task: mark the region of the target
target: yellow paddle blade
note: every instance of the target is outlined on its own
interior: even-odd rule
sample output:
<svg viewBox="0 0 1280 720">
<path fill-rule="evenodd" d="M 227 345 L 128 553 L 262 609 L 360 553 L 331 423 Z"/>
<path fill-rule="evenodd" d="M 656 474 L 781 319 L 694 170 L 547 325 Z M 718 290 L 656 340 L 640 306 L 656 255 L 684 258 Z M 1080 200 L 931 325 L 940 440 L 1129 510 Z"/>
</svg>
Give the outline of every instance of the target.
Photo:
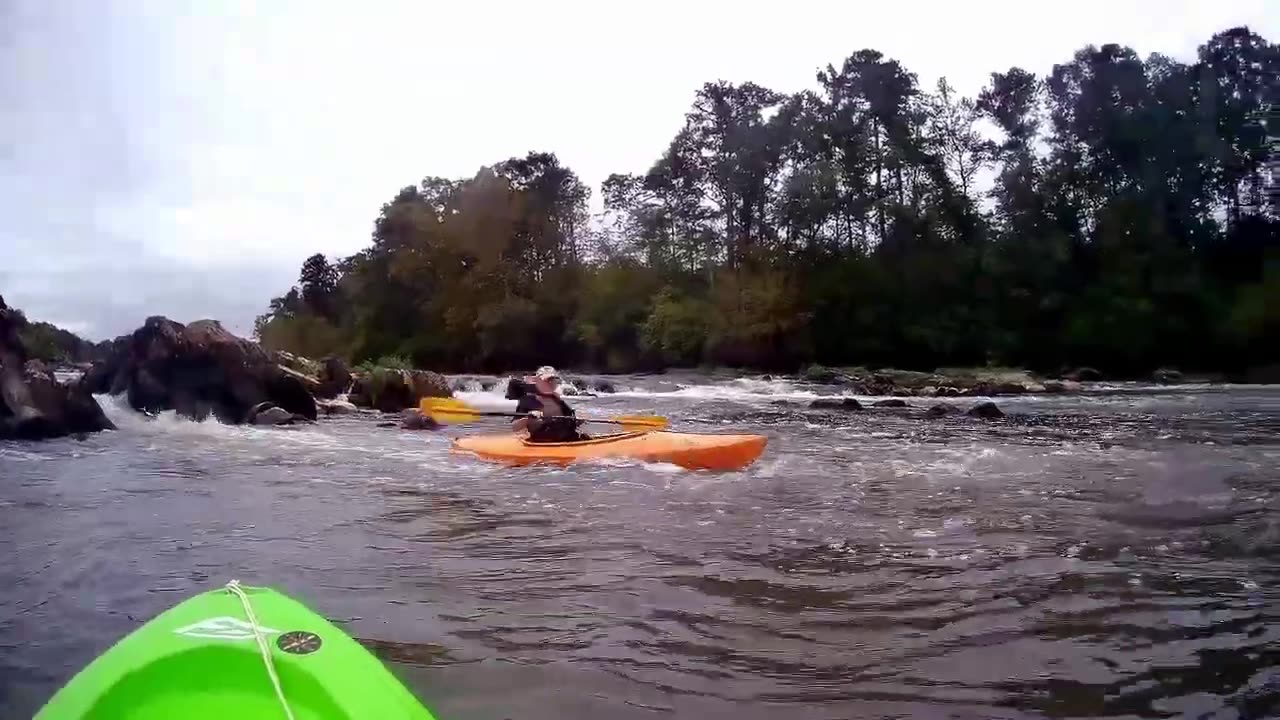
<svg viewBox="0 0 1280 720">
<path fill-rule="evenodd" d="M 452 398 L 439 398 L 425 397 L 420 400 L 419 410 L 424 414 L 441 423 L 456 422 L 464 422 L 480 418 L 479 412 L 460 400 Z"/>
<path fill-rule="evenodd" d="M 667 425 L 667 418 L 659 416 L 618 416 L 610 418 L 610 420 L 621 424 L 625 430 L 632 431 L 653 430 L 665 428 Z"/>
</svg>

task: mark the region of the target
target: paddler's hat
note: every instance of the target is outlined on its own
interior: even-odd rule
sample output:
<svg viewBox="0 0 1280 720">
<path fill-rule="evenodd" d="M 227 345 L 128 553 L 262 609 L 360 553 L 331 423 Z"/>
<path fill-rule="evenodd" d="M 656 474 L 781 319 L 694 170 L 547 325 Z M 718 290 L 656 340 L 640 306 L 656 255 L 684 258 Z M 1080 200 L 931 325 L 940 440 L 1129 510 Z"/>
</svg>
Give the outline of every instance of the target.
<svg viewBox="0 0 1280 720">
<path fill-rule="evenodd" d="M 559 380 L 560 378 L 559 374 L 553 367 L 548 365 L 549 366 L 542 366 L 536 371 L 535 376 L 538 379 L 546 381 Z"/>
</svg>

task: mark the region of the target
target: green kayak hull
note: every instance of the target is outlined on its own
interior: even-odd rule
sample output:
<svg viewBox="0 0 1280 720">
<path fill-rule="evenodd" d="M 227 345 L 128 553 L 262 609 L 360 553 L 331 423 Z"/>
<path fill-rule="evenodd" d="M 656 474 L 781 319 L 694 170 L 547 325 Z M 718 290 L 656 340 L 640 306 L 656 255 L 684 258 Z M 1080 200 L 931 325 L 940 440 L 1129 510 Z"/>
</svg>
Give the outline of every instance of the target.
<svg viewBox="0 0 1280 720">
<path fill-rule="evenodd" d="M 241 600 L 225 588 L 199 594 L 164 612 L 115 644 L 72 678 L 35 716 L 36 720 L 106 719 L 131 720 L 226 720 L 286 717 Z M 296 601 L 272 589 L 243 586 L 272 657 L 283 695 L 296 720 L 433 720 L 433 716 L 372 654 L 335 626 Z"/>
</svg>

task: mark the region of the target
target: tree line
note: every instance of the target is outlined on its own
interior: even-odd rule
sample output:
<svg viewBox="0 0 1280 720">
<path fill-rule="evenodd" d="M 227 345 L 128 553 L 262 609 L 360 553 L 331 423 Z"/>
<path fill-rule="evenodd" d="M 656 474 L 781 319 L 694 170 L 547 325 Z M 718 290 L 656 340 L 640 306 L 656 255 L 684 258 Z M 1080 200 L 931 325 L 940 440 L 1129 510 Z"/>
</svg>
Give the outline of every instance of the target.
<svg viewBox="0 0 1280 720">
<path fill-rule="evenodd" d="M 1082 48 L 1043 78 L 1017 67 L 994 73 L 977 97 L 961 97 L 944 79 L 927 89 L 899 62 L 867 49 L 817 72 L 815 87 L 789 95 L 752 83 L 709 82 L 697 91 L 682 127 L 646 173 L 611 175 L 602 185 L 603 213 L 590 214 L 591 190 L 552 153 L 536 152 L 483 168 L 471 179 L 430 178 L 401 190 L 380 209 L 368 249 L 334 262 L 315 254 L 302 267 L 298 285 L 273 300 L 255 328 L 264 344 L 309 355 L 342 354 L 355 361 L 398 355 L 426 368 L 498 371 L 550 362 L 619 371 L 673 365 L 713 364 L 789 370 L 808 362 L 920 368 L 1000 363 L 1053 371 L 1064 365 L 1088 365 L 1119 374 L 1145 373 L 1158 366 L 1227 371 L 1276 362 L 1280 309 L 1280 48 L 1244 27 L 1209 37 L 1190 64 L 1112 44 Z"/>
</svg>

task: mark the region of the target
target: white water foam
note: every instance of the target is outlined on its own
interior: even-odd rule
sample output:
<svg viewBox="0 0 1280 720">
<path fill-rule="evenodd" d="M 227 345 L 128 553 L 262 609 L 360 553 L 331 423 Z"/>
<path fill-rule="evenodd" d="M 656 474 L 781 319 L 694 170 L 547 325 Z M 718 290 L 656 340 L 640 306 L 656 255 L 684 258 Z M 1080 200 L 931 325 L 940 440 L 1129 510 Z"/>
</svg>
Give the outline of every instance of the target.
<svg viewBox="0 0 1280 720">
<path fill-rule="evenodd" d="M 678 384 L 676 390 L 652 390 L 632 389 L 620 390 L 613 394 L 618 397 L 685 399 L 702 400 L 714 400 L 744 402 L 758 402 L 774 400 L 786 400 L 803 401 L 815 399 L 822 396 L 813 390 L 800 388 L 792 382 L 784 380 L 764 380 L 752 378 L 739 378 L 727 382 L 712 384 Z"/>
</svg>

